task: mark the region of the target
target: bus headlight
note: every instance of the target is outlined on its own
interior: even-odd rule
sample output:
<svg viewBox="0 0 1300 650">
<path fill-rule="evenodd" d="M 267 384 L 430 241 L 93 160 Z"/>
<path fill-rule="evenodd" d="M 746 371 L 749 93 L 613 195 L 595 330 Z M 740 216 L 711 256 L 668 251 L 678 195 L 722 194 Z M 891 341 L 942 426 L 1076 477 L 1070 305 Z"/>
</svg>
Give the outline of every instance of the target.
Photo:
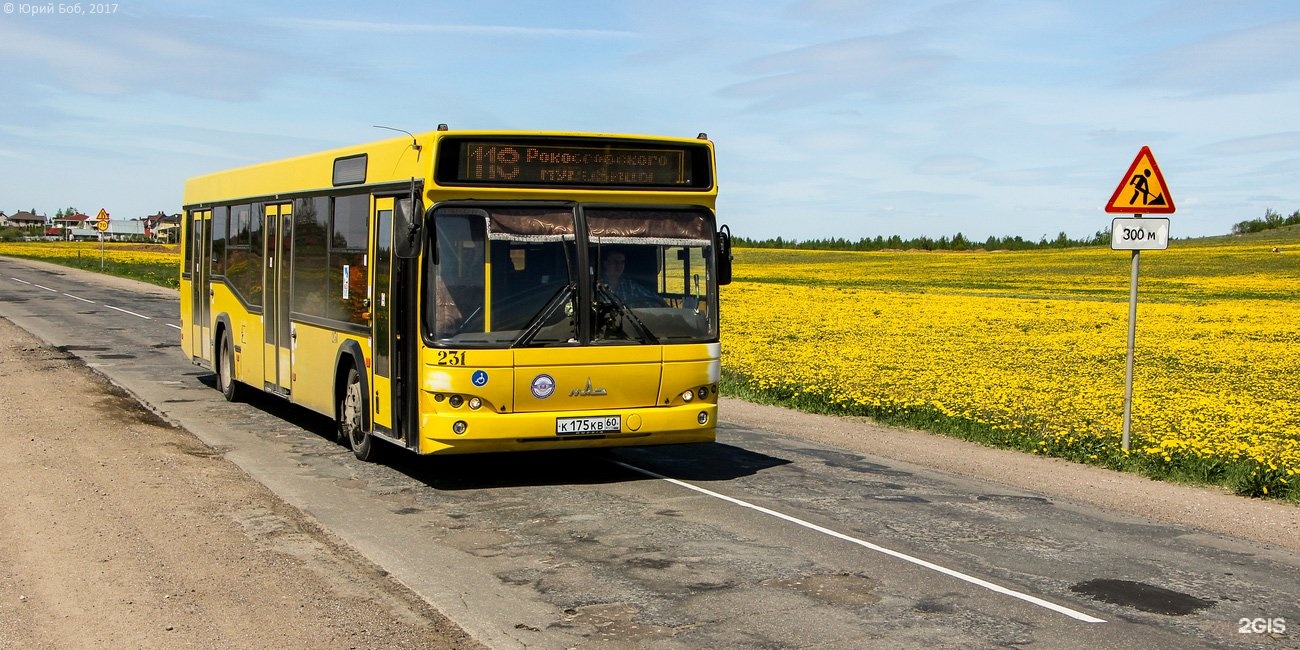
<svg viewBox="0 0 1300 650">
<path fill-rule="evenodd" d="M 459 420 L 453 423 L 452 428 L 453 433 L 457 435 L 463 435 L 467 431 L 468 425 L 465 421 Z"/>
<path fill-rule="evenodd" d="M 470 409 L 476 410 L 482 407 L 482 400 L 478 397 L 472 397 L 468 402 Z"/>
<path fill-rule="evenodd" d="M 449 397 L 449 404 L 454 408 L 459 408 L 464 402 L 464 398 L 460 395 L 453 395 Z"/>
<path fill-rule="evenodd" d="M 709 417 L 707 411 L 700 411 L 697 416 L 697 421 L 700 425 L 704 425 L 708 423 Z"/>
<path fill-rule="evenodd" d="M 681 397 L 684 401 L 689 403 L 693 400 L 695 396 L 693 390 L 687 390 L 682 393 Z"/>
<path fill-rule="evenodd" d="M 709 391 L 708 386 L 698 388 L 698 397 L 702 400 L 707 398 Z"/>
</svg>

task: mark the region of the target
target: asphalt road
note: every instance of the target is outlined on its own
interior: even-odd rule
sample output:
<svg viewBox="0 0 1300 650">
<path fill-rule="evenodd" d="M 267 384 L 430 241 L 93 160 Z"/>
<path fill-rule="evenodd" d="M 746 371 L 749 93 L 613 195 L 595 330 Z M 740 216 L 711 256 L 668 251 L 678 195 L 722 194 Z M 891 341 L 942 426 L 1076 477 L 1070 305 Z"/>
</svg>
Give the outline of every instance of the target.
<svg viewBox="0 0 1300 650">
<path fill-rule="evenodd" d="M 266 396 L 231 405 L 220 398 L 210 373 L 190 364 L 179 352 L 176 294 L 162 289 L 65 269 L 0 258 L 0 316 L 79 357 L 162 416 L 191 432 L 420 595 L 478 639 L 494 647 L 830 648 L 1035 646 L 1058 648 L 1300 647 L 1300 557 L 1292 552 L 1008 488 L 728 422 L 724 407 L 718 443 L 589 453 L 543 453 L 443 458 L 393 457 L 384 465 L 364 464 L 329 439 L 331 422 Z"/>
</svg>

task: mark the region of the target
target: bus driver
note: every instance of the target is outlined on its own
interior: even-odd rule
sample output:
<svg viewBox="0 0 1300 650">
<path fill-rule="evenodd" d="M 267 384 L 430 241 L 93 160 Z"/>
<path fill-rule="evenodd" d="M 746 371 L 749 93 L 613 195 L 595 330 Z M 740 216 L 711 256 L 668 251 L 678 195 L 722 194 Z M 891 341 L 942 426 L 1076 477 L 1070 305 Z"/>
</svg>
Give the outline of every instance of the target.
<svg viewBox="0 0 1300 650">
<path fill-rule="evenodd" d="M 622 250 L 612 250 L 602 258 L 600 281 L 606 285 L 611 293 L 629 307 L 661 307 L 665 305 L 663 299 L 655 292 L 639 283 L 634 279 L 625 277 L 626 255 Z"/>
</svg>

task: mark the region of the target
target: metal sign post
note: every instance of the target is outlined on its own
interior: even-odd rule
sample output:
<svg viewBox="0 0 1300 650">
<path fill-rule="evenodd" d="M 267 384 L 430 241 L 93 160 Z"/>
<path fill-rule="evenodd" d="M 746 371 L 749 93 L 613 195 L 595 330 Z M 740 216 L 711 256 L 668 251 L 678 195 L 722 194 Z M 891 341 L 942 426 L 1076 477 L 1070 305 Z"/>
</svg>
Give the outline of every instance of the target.
<svg viewBox="0 0 1300 650">
<path fill-rule="evenodd" d="M 1148 146 L 1143 146 L 1115 190 L 1105 209 L 1108 213 L 1131 213 L 1134 218 L 1116 218 L 1112 220 L 1112 250 L 1131 250 L 1130 295 L 1122 433 L 1122 447 L 1127 452 L 1130 448 L 1135 357 L 1138 282 L 1141 250 L 1165 250 L 1168 246 L 1169 218 L 1142 219 L 1143 213 L 1171 214 L 1176 210 L 1164 178 Z"/>
<path fill-rule="evenodd" d="M 96 227 L 99 232 L 99 239 L 101 246 L 101 272 L 105 267 L 105 232 L 109 229 L 110 216 L 105 209 L 101 208 L 97 216 L 97 220 Z"/>
<path fill-rule="evenodd" d="M 1125 392 L 1123 404 L 1122 447 L 1127 452 L 1130 448 L 1130 439 L 1134 377 L 1138 282 L 1140 261 L 1140 251 L 1135 249 L 1131 255 L 1131 279 L 1129 299 L 1129 317 L 1127 341 L 1126 373 L 1125 378 Z"/>
</svg>

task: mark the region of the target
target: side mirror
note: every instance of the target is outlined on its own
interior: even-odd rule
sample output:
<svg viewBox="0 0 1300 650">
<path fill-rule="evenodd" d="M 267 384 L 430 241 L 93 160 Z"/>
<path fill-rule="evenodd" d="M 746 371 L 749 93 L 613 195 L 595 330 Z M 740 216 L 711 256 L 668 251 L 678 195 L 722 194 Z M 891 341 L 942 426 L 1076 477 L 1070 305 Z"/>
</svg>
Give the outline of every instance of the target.
<svg viewBox="0 0 1300 650">
<path fill-rule="evenodd" d="M 717 274 L 719 286 L 730 284 L 732 280 L 732 239 L 729 226 L 723 224 L 718 231 L 717 264 Z"/>
<path fill-rule="evenodd" d="M 412 179 L 410 193 L 407 199 L 396 201 L 393 223 L 394 247 L 394 254 L 400 259 L 411 259 L 419 257 L 422 249 L 423 239 L 423 206 L 415 179 Z"/>
</svg>

